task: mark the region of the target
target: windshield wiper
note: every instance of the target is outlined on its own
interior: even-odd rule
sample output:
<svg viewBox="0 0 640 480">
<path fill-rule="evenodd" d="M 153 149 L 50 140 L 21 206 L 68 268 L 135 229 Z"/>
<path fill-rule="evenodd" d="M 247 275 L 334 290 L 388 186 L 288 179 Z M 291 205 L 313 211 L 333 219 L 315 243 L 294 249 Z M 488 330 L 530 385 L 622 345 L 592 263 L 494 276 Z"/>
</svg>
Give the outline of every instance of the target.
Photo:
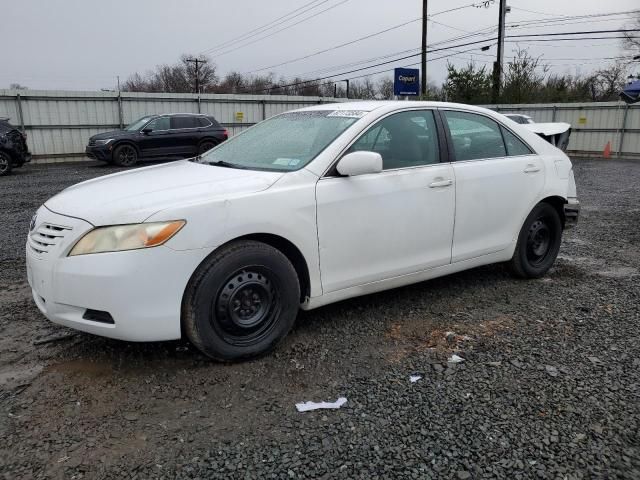
<svg viewBox="0 0 640 480">
<path fill-rule="evenodd" d="M 204 162 L 210 165 L 217 166 L 225 167 L 227 168 L 244 169 L 248 169 L 248 167 L 229 162 L 222 160 L 217 160 L 219 161 L 211 162 Z M 202 155 L 198 155 L 192 159 L 197 162 L 198 162 L 202 160 Z"/>
</svg>

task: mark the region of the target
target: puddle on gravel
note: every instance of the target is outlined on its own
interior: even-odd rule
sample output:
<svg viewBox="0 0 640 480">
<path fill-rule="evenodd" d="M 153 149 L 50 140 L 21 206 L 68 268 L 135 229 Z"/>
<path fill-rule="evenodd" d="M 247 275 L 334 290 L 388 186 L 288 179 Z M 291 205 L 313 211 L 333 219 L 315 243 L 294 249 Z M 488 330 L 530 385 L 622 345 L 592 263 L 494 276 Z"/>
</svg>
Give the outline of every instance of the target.
<svg viewBox="0 0 640 480">
<path fill-rule="evenodd" d="M 628 278 L 640 274 L 637 268 L 626 266 L 609 266 L 606 261 L 590 257 L 576 257 L 564 255 L 558 255 L 557 259 L 571 264 L 575 264 L 586 267 L 596 267 L 593 271 L 595 274 L 611 278 Z"/>
<path fill-rule="evenodd" d="M 627 267 L 624 266 L 620 267 L 611 268 L 606 270 L 601 270 L 597 272 L 599 275 L 611 278 L 625 278 L 632 277 L 639 274 L 638 269 L 631 267 Z"/>
<path fill-rule="evenodd" d="M 55 364 L 47 367 L 47 372 L 53 372 L 71 375 L 79 375 L 91 377 L 96 377 L 105 375 L 109 375 L 113 373 L 113 368 L 111 365 L 104 363 L 99 363 L 90 361 L 83 359 L 78 359 L 76 360 L 71 360 Z"/>
</svg>

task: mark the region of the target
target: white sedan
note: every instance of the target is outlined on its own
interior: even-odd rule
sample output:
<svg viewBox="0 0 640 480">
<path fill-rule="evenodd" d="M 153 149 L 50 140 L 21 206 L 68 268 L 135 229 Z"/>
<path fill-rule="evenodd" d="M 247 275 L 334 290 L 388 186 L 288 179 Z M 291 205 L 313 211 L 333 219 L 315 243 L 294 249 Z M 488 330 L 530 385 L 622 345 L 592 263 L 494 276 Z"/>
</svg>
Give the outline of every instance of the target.
<svg viewBox="0 0 640 480">
<path fill-rule="evenodd" d="M 251 357 L 269 350 L 290 331 L 299 309 L 311 309 L 348 298 L 397 287 L 491 263 L 507 262 L 518 277 L 535 278 L 544 275 L 556 260 L 563 230 L 577 221 L 579 209 L 571 163 L 567 156 L 532 132 L 489 110 L 465 105 L 429 102 L 359 102 L 316 106 L 277 115 L 241 133 L 200 157 L 101 177 L 68 188 L 45 203 L 32 219 L 26 247 L 28 276 L 36 305 L 50 321 L 87 332 L 128 341 L 156 341 L 178 339 L 184 334 L 207 356 L 226 361 Z"/>
</svg>

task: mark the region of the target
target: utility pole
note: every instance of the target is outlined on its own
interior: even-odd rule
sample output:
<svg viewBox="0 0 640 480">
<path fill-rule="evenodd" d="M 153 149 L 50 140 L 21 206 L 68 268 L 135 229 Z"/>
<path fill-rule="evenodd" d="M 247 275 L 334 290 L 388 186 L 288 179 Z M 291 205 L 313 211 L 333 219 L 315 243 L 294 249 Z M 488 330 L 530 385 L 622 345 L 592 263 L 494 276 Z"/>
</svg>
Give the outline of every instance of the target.
<svg viewBox="0 0 640 480">
<path fill-rule="evenodd" d="M 349 97 L 350 81 L 349 79 L 346 79 L 346 98 L 348 99 Z"/>
<path fill-rule="evenodd" d="M 427 51 L 427 0 L 422 0 L 422 41 L 421 68 L 422 72 L 421 87 L 421 95 L 426 97 L 427 87 L 427 62 L 426 57 Z"/>
<path fill-rule="evenodd" d="M 497 59 L 494 64 L 493 75 L 492 103 L 497 103 L 499 98 L 501 85 L 504 55 L 505 22 L 507 10 L 506 0 L 500 0 L 499 5 L 498 39 L 497 52 Z"/>
<path fill-rule="evenodd" d="M 199 80 L 199 64 L 203 64 L 208 62 L 205 60 L 200 59 L 196 58 L 187 58 L 185 61 L 189 63 L 195 63 L 195 89 L 194 93 L 198 94 L 199 93 L 200 93 L 199 87 L 200 89 Z"/>
</svg>

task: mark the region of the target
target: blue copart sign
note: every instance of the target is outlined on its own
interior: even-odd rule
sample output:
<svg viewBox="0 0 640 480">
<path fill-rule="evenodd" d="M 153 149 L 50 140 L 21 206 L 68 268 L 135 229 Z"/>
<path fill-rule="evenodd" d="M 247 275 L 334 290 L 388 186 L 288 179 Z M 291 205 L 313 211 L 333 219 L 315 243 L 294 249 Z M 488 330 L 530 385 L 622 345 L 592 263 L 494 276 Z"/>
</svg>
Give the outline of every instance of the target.
<svg viewBox="0 0 640 480">
<path fill-rule="evenodd" d="M 396 68 L 394 71 L 394 95 L 419 95 L 419 70 L 417 69 Z"/>
</svg>

